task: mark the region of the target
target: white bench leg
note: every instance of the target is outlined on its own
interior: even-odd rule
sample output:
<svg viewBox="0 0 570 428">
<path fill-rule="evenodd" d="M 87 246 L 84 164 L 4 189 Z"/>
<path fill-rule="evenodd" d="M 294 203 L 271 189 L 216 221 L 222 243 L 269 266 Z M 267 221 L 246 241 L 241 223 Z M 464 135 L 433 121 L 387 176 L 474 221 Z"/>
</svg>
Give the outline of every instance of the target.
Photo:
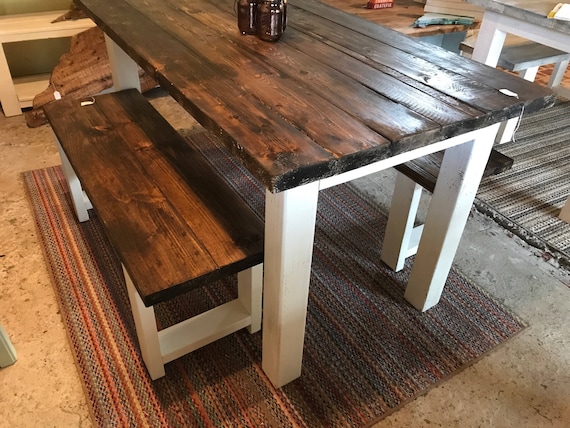
<svg viewBox="0 0 570 428">
<path fill-rule="evenodd" d="M 548 86 L 552 88 L 560 85 L 561 83 L 569 63 L 568 59 L 567 61 L 562 61 L 555 64 L 551 75 L 548 84 Z"/>
<path fill-rule="evenodd" d="M 251 315 L 251 323 L 247 328 L 250 333 L 255 333 L 261 329 L 262 309 L 262 296 L 263 274 L 263 264 L 260 264 L 251 268 L 238 273 L 238 299 L 244 307 Z"/>
<path fill-rule="evenodd" d="M 238 330 L 246 326 L 251 333 L 261 330 L 263 263 L 238 273 L 238 298 L 176 324 L 158 331 L 154 310 L 152 306 L 146 307 L 142 300 L 124 266 L 123 270 L 126 283 L 138 340 L 143 359 L 152 381 L 165 376 L 165 364 Z"/>
<path fill-rule="evenodd" d="M 531 67 L 525 70 L 522 70 L 518 73 L 520 77 L 528 81 L 534 82 L 533 81 L 535 80 L 539 67 L 537 66 L 535 67 Z"/>
<path fill-rule="evenodd" d="M 88 209 L 92 209 L 92 205 L 88 198 L 85 194 L 83 190 L 80 182 L 68 159 L 56 136 L 56 141 L 62 164 L 65 176 L 69 186 L 74 207 L 79 222 L 83 222 L 89 220 Z"/>
<path fill-rule="evenodd" d="M 165 372 L 163 360 L 161 352 L 156 320 L 153 307 L 146 307 L 142 301 L 131 279 L 123 265 L 123 270 L 136 329 L 139 344 L 143 360 L 150 375 L 151 379 L 155 380 L 161 377 L 165 376 Z"/>
<path fill-rule="evenodd" d="M 416 253 L 423 228 L 423 225 L 414 227 L 417 211 L 422 191 L 422 187 L 403 174 L 398 172 L 392 198 L 383 246 L 381 252 L 381 260 L 396 272 L 403 268 L 406 258 Z"/>
</svg>

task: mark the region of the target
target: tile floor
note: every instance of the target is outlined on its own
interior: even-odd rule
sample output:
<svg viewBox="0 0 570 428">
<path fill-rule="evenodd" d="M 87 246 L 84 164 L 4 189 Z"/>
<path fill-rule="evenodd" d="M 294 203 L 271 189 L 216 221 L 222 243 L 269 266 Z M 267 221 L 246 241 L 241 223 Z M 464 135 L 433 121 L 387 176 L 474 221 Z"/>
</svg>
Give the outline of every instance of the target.
<svg viewBox="0 0 570 428">
<path fill-rule="evenodd" d="M 530 324 L 529 328 L 473 365 L 407 405 L 379 423 L 375 427 L 524 427 L 570 427 L 570 274 L 541 252 L 529 247 L 485 217 L 473 211 L 456 258 L 456 265 L 470 278 L 504 303 Z M 0 323 L 6 330 L 17 351 L 18 359 L 14 365 L 0 369 L 0 427 L 91 427 L 89 411 L 66 335 L 20 176 L 23 171 L 60 164 L 49 126 L 27 129 L 23 116 L 7 118 L 0 114 Z M 393 171 L 388 171 L 355 183 L 386 207 L 392 187 Z M 178 127 L 193 126 L 191 120 L 167 97 L 159 97 L 154 102 Z"/>
</svg>

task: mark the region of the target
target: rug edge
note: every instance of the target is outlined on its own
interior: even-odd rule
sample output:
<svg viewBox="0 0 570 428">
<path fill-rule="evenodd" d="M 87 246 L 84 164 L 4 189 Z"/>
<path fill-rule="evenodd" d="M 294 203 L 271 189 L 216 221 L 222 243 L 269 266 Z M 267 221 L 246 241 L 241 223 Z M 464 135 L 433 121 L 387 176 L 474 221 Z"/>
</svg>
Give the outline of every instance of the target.
<svg viewBox="0 0 570 428">
<path fill-rule="evenodd" d="M 94 408 L 89 398 L 87 386 L 83 378 L 79 369 L 80 365 L 77 354 L 74 350 L 73 343 L 71 336 L 71 330 L 68 322 L 63 315 L 64 306 L 60 296 L 56 288 L 56 279 L 53 270 L 49 269 L 49 260 L 47 250 L 40 241 L 41 237 L 41 230 L 37 220 L 37 215 L 34 209 L 32 201 L 31 189 L 28 183 L 29 179 L 34 172 L 50 168 L 59 168 L 61 174 L 63 174 L 63 166 L 59 164 L 22 172 L 20 175 L 22 179 L 28 206 L 32 215 L 34 225 L 38 239 L 38 244 L 41 248 L 41 252 L 43 257 L 44 263 L 57 304 L 59 312 L 59 317 L 65 330 L 65 334 L 68 346 L 74 362 L 74 368 L 81 385 L 84 399 L 88 409 L 90 421 L 94 427 L 98 426 Z"/>
<path fill-rule="evenodd" d="M 530 231 L 523 226 L 516 223 L 495 209 L 489 204 L 483 200 L 476 197 L 474 201 L 474 205 L 477 211 L 489 218 L 507 231 L 513 234 L 532 247 L 538 250 L 548 253 L 557 263 L 560 267 L 570 271 L 570 256 Z"/>
</svg>

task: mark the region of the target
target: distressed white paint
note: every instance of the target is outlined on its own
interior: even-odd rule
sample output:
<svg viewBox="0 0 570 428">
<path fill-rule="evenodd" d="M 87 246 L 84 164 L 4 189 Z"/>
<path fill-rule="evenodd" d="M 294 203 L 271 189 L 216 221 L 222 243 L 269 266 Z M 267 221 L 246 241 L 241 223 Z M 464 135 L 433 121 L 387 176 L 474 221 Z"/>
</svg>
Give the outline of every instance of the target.
<svg viewBox="0 0 570 428">
<path fill-rule="evenodd" d="M 105 41 L 110 63 L 113 81 L 113 87 L 115 91 L 126 89 L 135 88 L 141 92 L 139 73 L 139 68 L 136 62 L 132 59 L 111 39 L 105 34 Z"/>
<path fill-rule="evenodd" d="M 306 316 L 319 187 L 316 182 L 279 193 L 266 192 L 265 235 L 265 258 L 263 320 L 263 356 L 262 367 L 273 384 L 277 387 L 284 385 L 300 376 L 301 370 Z"/>
<path fill-rule="evenodd" d="M 405 294 L 405 298 L 417 309 L 424 311 L 438 303 L 470 211 L 478 187 L 493 145 L 493 141 L 498 129 L 499 123 L 481 130 L 473 140 L 446 150 L 429 207 L 424 228 Z"/>
</svg>

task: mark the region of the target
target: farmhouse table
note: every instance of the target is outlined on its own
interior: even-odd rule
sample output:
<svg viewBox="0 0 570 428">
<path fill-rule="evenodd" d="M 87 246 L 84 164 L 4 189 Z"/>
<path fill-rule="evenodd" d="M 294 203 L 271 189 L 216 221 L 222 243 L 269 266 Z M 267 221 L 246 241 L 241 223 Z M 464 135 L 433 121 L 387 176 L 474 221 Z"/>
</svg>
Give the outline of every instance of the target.
<svg viewBox="0 0 570 428">
<path fill-rule="evenodd" d="M 405 297 L 417 308 L 424 311 L 438 302 L 500 122 L 520 115 L 522 109 L 536 111 L 554 104 L 553 92 L 539 86 L 311 0 L 290 0 L 288 4 L 288 24 L 282 39 L 276 43 L 263 42 L 255 36 L 242 36 L 237 29 L 233 0 L 75 0 L 106 33 L 116 88 L 138 87 L 137 63 L 152 76 L 202 125 L 217 136 L 266 189 L 263 331 L 262 367 L 273 384 L 280 387 L 300 376 L 318 195 L 320 190 L 447 148 Z M 519 94 L 518 98 L 505 95 L 499 89 L 508 89 Z"/>
<path fill-rule="evenodd" d="M 570 21 L 548 18 L 548 13 L 560 2 L 549 0 L 467 0 L 468 2 L 483 7 L 485 11 L 472 56 L 472 58 L 490 66 L 496 66 L 507 34 L 513 34 L 563 51 L 570 52 Z M 509 141 L 517 124 L 517 120 L 510 120 L 501 130 L 498 142 Z M 570 222 L 570 196 L 561 211 L 560 218 L 566 222 Z M 562 86 L 557 92 L 561 95 L 570 98 L 570 91 Z"/>
</svg>

